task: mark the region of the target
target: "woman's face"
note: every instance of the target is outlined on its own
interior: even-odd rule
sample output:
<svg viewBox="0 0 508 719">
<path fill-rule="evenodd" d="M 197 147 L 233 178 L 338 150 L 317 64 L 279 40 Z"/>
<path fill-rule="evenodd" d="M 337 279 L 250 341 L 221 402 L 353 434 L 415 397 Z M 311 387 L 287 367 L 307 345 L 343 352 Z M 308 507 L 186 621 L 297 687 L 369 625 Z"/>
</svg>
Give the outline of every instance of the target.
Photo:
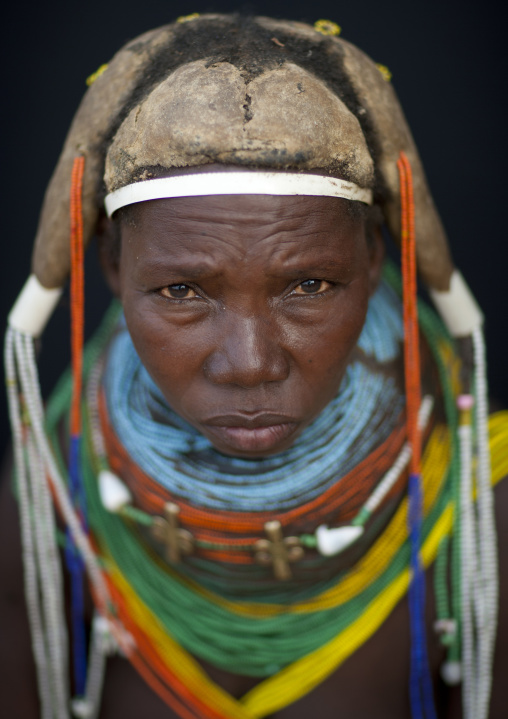
<svg viewBox="0 0 508 719">
<path fill-rule="evenodd" d="M 215 196 L 151 201 L 130 208 L 130 221 L 121 223 L 121 256 L 114 283 L 118 288 L 130 334 L 142 362 L 172 408 L 207 437 L 217 449 L 227 455 L 256 458 L 284 451 L 336 394 L 363 325 L 369 297 L 377 283 L 382 253 L 379 238 L 367 244 L 363 219 L 350 212 L 347 201 L 333 198 L 249 196 Z"/>
</svg>

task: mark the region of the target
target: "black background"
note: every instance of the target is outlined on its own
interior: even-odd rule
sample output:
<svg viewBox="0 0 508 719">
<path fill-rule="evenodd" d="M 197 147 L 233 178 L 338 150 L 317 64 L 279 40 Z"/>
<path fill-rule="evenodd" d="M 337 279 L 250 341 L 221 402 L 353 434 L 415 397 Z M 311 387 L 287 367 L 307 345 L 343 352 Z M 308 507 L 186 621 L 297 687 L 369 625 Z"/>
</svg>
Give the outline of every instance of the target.
<svg viewBox="0 0 508 719">
<path fill-rule="evenodd" d="M 332 19 L 342 27 L 342 36 L 358 45 L 376 61 L 388 66 L 420 151 L 435 199 L 449 236 L 454 256 L 486 315 L 491 394 L 508 405 L 508 383 L 505 358 L 508 350 L 506 283 L 508 256 L 506 236 L 506 117 L 505 113 L 506 73 L 506 27 L 498 3 L 436 0 L 367 0 L 300 2 L 277 1 L 242 4 L 223 0 L 186 3 L 158 0 L 88 1 L 81 3 L 11 3 L 3 15 L 1 75 L 3 109 L 1 115 L 2 156 L 1 161 L 2 235 L 0 313 L 5 317 L 29 272 L 31 247 L 43 194 L 59 154 L 66 132 L 85 88 L 85 78 L 113 55 L 125 42 L 144 31 L 193 12 L 240 10 L 313 23 L 318 18 Z M 40 360 L 43 391 L 47 393 L 68 361 L 68 310 L 63 302 L 44 335 Z M 96 269 L 93 251 L 87 262 L 87 331 L 94 328 L 108 300 L 108 294 Z M 0 447 L 6 443 L 8 434 L 4 400 L 1 405 Z"/>
</svg>

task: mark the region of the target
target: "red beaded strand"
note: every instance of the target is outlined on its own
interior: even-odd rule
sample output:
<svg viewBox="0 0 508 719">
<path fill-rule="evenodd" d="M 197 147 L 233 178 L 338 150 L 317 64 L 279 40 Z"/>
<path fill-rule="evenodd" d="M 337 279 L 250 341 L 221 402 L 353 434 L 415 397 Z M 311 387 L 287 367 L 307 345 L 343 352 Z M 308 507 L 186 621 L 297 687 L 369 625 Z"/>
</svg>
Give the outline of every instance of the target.
<svg viewBox="0 0 508 719">
<path fill-rule="evenodd" d="M 410 473 L 419 475 L 421 456 L 421 433 L 418 428 L 418 413 L 421 402 L 419 336 L 417 306 L 417 286 L 416 273 L 415 214 L 412 173 L 409 161 L 406 155 L 402 151 L 397 163 L 400 179 L 401 211 L 401 256 L 403 295 L 404 346 L 404 363 L 406 395 L 407 425 L 408 438 L 412 448 L 412 456 L 410 466 Z"/>
<path fill-rule="evenodd" d="M 84 257 L 83 236 L 82 191 L 85 160 L 83 156 L 75 157 L 73 165 L 71 179 L 70 210 L 71 231 L 70 246 L 70 292 L 71 314 L 71 357 L 73 380 L 73 389 L 71 409 L 71 434 L 75 436 L 80 434 L 81 426 L 80 406 L 81 402 L 84 335 Z"/>
</svg>

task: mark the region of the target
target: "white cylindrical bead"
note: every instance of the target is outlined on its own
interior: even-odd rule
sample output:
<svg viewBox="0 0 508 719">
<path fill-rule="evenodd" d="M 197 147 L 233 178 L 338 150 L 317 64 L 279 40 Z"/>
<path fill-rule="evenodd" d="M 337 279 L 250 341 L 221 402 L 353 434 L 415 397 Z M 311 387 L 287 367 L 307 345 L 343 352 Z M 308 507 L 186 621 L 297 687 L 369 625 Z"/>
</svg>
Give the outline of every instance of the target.
<svg viewBox="0 0 508 719">
<path fill-rule="evenodd" d="M 450 290 L 445 292 L 429 289 L 429 293 L 442 319 L 453 337 L 466 337 L 482 325 L 484 317 L 474 297 L 460 272 L 456 269 L 452 274 L 450 281 Z"/>
<path fill-rule="evenodd" d="M 9 326 L 21 333 L 33 337 L 39 337 L 42 333 L 57 304 L 62 293 L 62 288 L 48 289 L 44 287 L 33 273 L 29 277 L 15 303 L 8 317 Z"/>
</svg>

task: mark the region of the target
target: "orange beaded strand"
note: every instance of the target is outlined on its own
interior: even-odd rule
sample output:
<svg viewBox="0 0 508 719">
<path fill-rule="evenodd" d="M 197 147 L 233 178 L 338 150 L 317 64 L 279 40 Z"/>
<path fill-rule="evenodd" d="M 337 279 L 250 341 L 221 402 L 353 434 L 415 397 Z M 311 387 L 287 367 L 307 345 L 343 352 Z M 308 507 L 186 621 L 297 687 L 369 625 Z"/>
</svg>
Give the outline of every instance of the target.
<svg viewBox="0 0 508 719">
<path fill-rule="evenodd" d="M 401 255 L 403 295 L 404 346 L 407 423 L 408 438 L 412 448 L 412 456 L 410 466 L 410 473 L 415 474 L 420 473 L 421 447 L 421 434 L 418 428 L 418 412 L 421 402 L 419 336 L 417 306 L 417 290 L 416 271 L 415 212 L 413 192 L 413 184 L 411 167 L 407 157 L 402 151 L 397 164 L 400 180 L 401 212 Z"/>
<path fill-rule="evenodd" d="M 82 198 L 83 177 L 85 160 L 83 156 L 75 157 L 73 165 L 71 179 L 70 210 L 71 231 L 70 252 L 70 290 L 71 312 L 71 356 L 73 380 L 73 391 L 71 409 L 71 435 L 79 435 L 81 428 L 80 405 L 81 401 L 84 334 L 84 258 L 83 235 Z"/>
</svg>

